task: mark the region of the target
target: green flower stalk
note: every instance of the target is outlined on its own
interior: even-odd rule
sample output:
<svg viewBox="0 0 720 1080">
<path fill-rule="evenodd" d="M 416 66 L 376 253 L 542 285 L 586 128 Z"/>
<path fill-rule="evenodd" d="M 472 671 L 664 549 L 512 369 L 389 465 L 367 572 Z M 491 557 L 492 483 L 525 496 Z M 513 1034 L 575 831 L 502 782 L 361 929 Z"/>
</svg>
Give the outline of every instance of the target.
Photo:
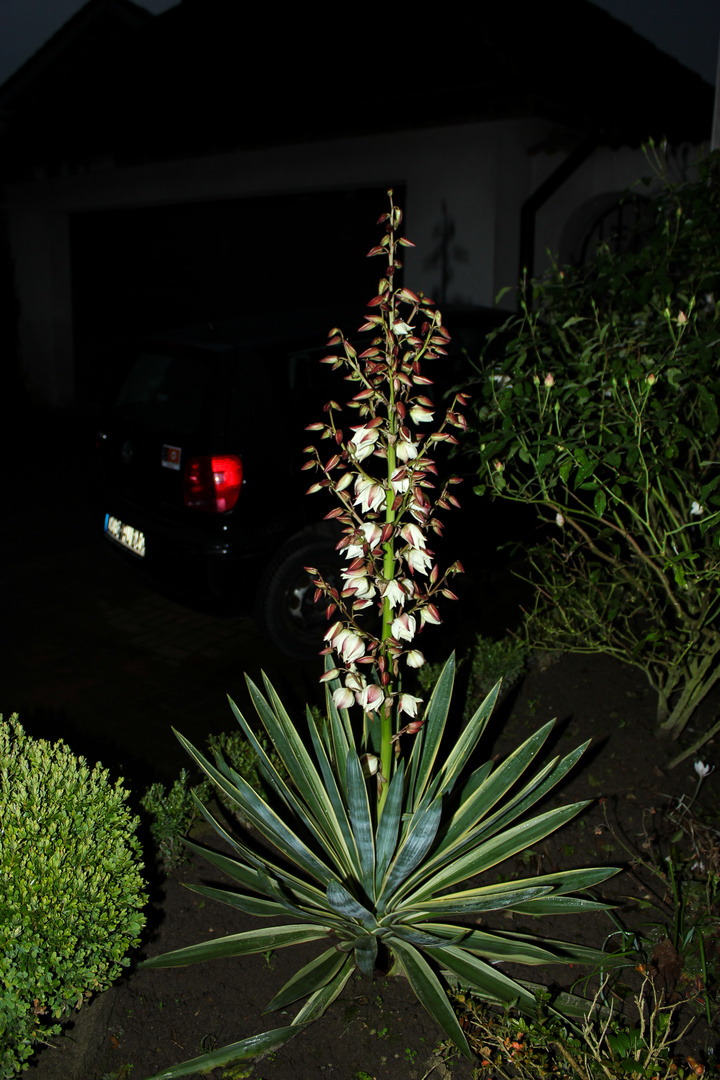
<svg viewBox="0 0 720 1080">
<path fill-rule="evenodd" d="M 358 331 L 375 335 L 361 354 L 338 327 L 330 331 L 329 346 L 338 350 L 321 361 L 346 370 L 346 380 L 360 385 L 347 407 L 357 410 L 361 423 L 350 426 L 350 435 L 339 426 L 340 406 L 333 400 L 325 406 L 327 420 L 307 427 L 332 443 L 333 454 L 324 462 L 315 446 L 305 448 L 311 456 L 304 468 L 321 470 L 324 476 L 310 487 L 309 494 L 328 488 L 341 504 L 327 515 L 345 526 L 339 547 L 347 560 L 342 589 L 331 587 L 314 568 L 307 568 L 317 582 L 316 598 L 327 597 L 329 618 L 336 616 L 327 633 L 325 654 L 335 658 L 322 680 L 343 679 L 333 696 L 339 709 L 361 706 L 366 718 L 364 748 L 379 748 L 378 793 L 381 807 L 397 761 L 401 734 L 416 734 L 423 722 L 417 718 L 422 699 L 400 691 L 402 664 L 415 669 L 424 663 L 424 656 L 412 643 L 425 624 L 440 624 L 437 596 L 455 599 L 447 580 L 463 569 L 457 561 L 441 577 L 427 535 L 443 531 L 436 511 L 459 505 L 450 488 L 460 480 L 453 476 L 433 499 L 430 495 L 437 470 L 430 453 L 437 442 L 457 443 L 450 429 L 466 430 L 466 421 L 458 408 L 467 403 L 464 394 L 456 395 L 438 430 L 426 435 L 422 428 L 434 421 L 438 405 L 425 395 L 432 381 L 421 372 L 421 363 L 445 355 L 450 337 L 433 302 L 393 283 L 400 266 L 398 248 L 414 245 L 397 233 L 403 216 L 389 191 L 390 209 L 377 222 L 386 228 L 382 241 L 367 254 L 387 258 L 387 270 L 368 306 L 372 311 Z M 378 634 L 369 628 L 364 616 L 377 607 L 381 623 Z M 368 727 L 379 722 L 379 737 Z"/>
</svg>

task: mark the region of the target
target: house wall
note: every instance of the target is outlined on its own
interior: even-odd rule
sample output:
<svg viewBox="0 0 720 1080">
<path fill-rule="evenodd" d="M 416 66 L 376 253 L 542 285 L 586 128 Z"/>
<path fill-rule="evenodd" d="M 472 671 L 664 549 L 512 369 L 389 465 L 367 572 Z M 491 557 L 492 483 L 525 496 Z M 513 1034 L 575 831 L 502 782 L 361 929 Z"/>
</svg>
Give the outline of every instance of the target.
<svg viewBox="0 0 720 1080">
<path fill-rule="evenodd" d="M 553 258 L 567 261 L 576 230 L 591 224 L 594 208 L 602 204 L 604 195 L 620 197 L 629 190 L 646 197 L 658 189 L 662 180 L 651 159 L 640 149 L 621 148 L 614 151 L 599 147 L 586 161 L 546 203 L 537 216 L 535 273 L 541 273 Z M 675 183 L 681 181 L 702 148 L 694 147 L 686 144 L 669 150 L 666 163 L 668 178 Z M 567 225 L 573 216 L 577 222 L 572 237 L 568 234 Z M 581 210 L 586 207 L 589 213 L 583 217 Z M 649 179 L 650 184 L 638 183 L 645 178 Z M 548 163 L 538 162 L 540 170 Z"/>
<path fill-rule="evenodd" d="M 540 121 L 522 119 L 392 133 L 124 168 L 99 163 L 85 172 L 13 185 L 7 191 L 10 240 L 16 268 L 16 285 L 20 306 L 20 344 L 25 375 L 50 403 L 59 404 L 72 400 L 77 391 L 74 367 L 73 291 L 68 222 L 71 214 L 111 209 L 198 203 L 243 197 L 404 185 L 407 232 L 417 248 L 405 250 L 406 282 L 442 303 L 492 305 L 499 289 L 517 281 L 520 206 L 541 180 L 563 160 L 559 154 L 528 154 L 548 130 Z M 620 189 L 638 176 L 637 155 L 604 153 L 582 170 L 539 211 L 537 222 L 537 270 L 544 260 L 545 248 L 556 249 L 565 219 L 580 202 L 610 183 Z M 298 274 L 303 272 L 303 253 L 285 249 L 283 257 L 297 260 Z M 378 234 L 368 222 L 368 248 Z M 328 235 L 328 264 L 332 266 L 332 235 Z M 512 293 L 503 302 L 512 305 Z"/>
</svg>

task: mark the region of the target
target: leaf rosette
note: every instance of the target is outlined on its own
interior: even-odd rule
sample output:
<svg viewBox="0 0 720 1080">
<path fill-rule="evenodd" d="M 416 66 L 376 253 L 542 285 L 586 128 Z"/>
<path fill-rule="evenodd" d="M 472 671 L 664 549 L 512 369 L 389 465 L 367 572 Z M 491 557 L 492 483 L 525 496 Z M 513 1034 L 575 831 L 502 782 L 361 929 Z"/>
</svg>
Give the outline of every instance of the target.
<svg viewBox="0 0 720 1080">
<path fill-rule="evenodd" d="M 407 763 L 399 762 L 379 816 L 346 713 L 334 705 L 332 680 L 326 684 L 327 720 L 318 722 L 308 708 L 309 748 L 265 676 L 264 693 L 248 678 L 250 696 L 270 741 L 288 773 L 284 780 L 248 721 L 231 701 L 233 712 L 256 753 L 271 795 L 265 800 L 218 755 L 214 765 L 179 734 L 179 740 L 197 764 L 277 852 L 276 858 L 254 847 L 246 837 L 232 834 L 205 806 L 200 810 L 234 854 L 223 854 L 189 841 L 190 846 L 233 880 L 234 888 L 191 886 L 195 891 L 252 915 L 274 920 L 273 925 L 193 945 L 146 960 L 144 967 L 177 966 L 222 957 L 240 956 L 315 941 L 326 947 L 290 979 L 266 1006 L 269 1013 L 305 999 L 291 1025 L 254 1036 L 157 1074 L 152 1080 L 166 1080 L 277 1048 L 328 1009 L 356 969 L 371 975 L 380 949 L 387 950 L 425 1008 L 464 1053 L 471 1056 L 467 1041 L 449 1002 L 439 972 L 448 971 L 491 1001 L 533 1009 L 536 996 L 496 966 L 505 963 L 612 963 L 607 954 L 578 945 L 511 932 L 465 927 L 461 919 L 502 910 L 537 915 L 597 911 L 608 906 L 583 894 L 616 872 L 614 868 L 580 869 L 509 881 L 489 880 L 491 869 L 555 831 L 587 805 L 582 801 L 528 816 L 528 812 L 574 767 L 587 745 L 547 762 L 529 780 L 525 776 L 551 731 L 552 721 L 538 730 L 496 767 L 492 760 L 472 768 L 475 753 L 496 701 L 498 683 L 442 758 L 456 664 L 451 656 L 435 686 Z"/>
</svg>

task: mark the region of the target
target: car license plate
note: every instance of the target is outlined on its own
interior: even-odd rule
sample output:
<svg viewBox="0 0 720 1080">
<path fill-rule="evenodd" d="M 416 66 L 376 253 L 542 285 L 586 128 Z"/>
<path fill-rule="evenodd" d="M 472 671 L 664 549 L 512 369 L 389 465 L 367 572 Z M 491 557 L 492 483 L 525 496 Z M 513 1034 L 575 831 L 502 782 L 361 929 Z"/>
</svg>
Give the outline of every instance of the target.
<svg viewBox="0 0 720 1080">
<path fill-rule="evenodd" d="M 108 536 L 122 546 L 142 557 L 146 553 L 145 538 L 143 533 L 129 525 L 122 522 L 110 514 L 105 515 L 105 531 Z"/>
</svg>

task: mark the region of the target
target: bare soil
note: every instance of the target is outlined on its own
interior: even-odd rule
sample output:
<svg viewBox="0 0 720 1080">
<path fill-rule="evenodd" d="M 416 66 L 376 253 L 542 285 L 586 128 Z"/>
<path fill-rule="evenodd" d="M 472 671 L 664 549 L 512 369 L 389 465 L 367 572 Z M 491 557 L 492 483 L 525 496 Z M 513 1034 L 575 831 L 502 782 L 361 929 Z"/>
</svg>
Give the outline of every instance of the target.
<svg viewBox="0 0 720 1080">
<path fill-rule="evenodd" d="M 606 814 L 613 831 L 646 856 L 667 807 L 694 793 L 696 777 L 692 758 L 669 773 L 665 766 L 675 749 L 652 738 L 654 699 L 640 672 L 602 657 L 565 656 L 546 666 L 536 666 L 499 707 L 486 738 L 486 752 L 501 758 L 550 717 L 558 720 L 541 759 L 565 753 L 591 737 L 591 746 L 568 780 L 548 798 L 547 807 L 578 800 L 592 800 L 569 825 L 500 872 L 524 875 L 582 866 L 611 865 L 622 868 L 599 892 L 617 905 L 616 919 L 664 942 L 663 928 L 643 924 L 671 922 L 671 909 L 663 904 L 664 884 L 635 867 L 607 829 Z M 62 1037 L 36 1055 L 28 1075 L 35 1080 L 138 1080 L 211 1049 L 288 1022 L 285 1016 L 262 1016 L 262 1010 L 286 979 L 313 955 L 313 947 L 288 949 L 273 954 L 164 970 L 136 970 L 135 960 L 166 950 L 250 928 L 254 922 L 227 906 L 207 901 L 183 887 L 182 882 L 217 881 L 217 873 L 196 859 L 176 876 L 153 880 L 146 940 L 125 977 L 79 1012 Z M 472 1064 L 456 1056 L 447 1061 L 437 1052 L 444 1036 L 414 997 L 405 980 L 377 973 L 374 978 L 354 977 L 326 1015 L 279 1051 L 258 1061 L 212 1072 L 214 1080 L 251 1076 L 255 1080 L 337 1078 L 341 1080 L 465 1080 L 473 1075 Z M 537 920 L 499 913 L 495 925 L 612 949 L 617 926 L 606 913 Z M 693 994 L 692 974 L 670 946 L 662 944 L 648 964 L 668 999 L 683 1001 Z M 683 1047 L 699 1061 L 718 1041 L 717 1015 L 713 1030 L 706 1027 L 703 1008 L 688 1000 L 683 1009 L 692 1026 Z M 560 967 L 522 972 L 524 977 L 583 994 L 581 970 Z M 718 825 L 717 777 L 708 777 L 693 809 Z M 718 938 L 710 934 L 705 942 L 707 965 L 718 970 Z M 717 742 L 703 749 L 703 761 L 717 759 Z"/>
</svg>

